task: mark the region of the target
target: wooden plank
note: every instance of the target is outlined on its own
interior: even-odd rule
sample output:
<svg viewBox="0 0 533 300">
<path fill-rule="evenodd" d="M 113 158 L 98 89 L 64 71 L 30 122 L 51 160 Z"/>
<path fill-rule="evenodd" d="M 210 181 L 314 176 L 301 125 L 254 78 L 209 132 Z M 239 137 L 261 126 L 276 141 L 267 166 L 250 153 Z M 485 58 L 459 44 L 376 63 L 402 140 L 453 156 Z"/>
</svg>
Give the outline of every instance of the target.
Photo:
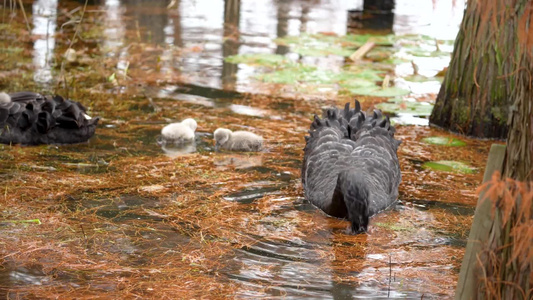
<svg viewBox="0 0 533 300">
<path fill-rule="evenodd" d="M 359 60 L 367 54 L 375 45 L 375 43 L 369 41 L 364 44 L 364 45 L 360 47 L 353 53 L 348 57 L 353 61 L 355 61 Z"/>
<path fill-rule="evenodd" d="M 475 212 L 473 223 L 470 232 L 459 276 L 456 292 L 455 299 L 468 299 L 466 300 L 475 299 L 478 285 L 479 274 L 476 267 L 477 263 L 477 256 L 483 243 L 487 241 L 490 230 L 495 221 L 491 217 L 491 201 L 480 201 L 485 196 L 481 194 L 478 200 Z M 489 181 L 495 171 L 501 171 L 505 154 L 506 145 L 492 144 L 487 161 L 483 182 Z"/>
</svg>

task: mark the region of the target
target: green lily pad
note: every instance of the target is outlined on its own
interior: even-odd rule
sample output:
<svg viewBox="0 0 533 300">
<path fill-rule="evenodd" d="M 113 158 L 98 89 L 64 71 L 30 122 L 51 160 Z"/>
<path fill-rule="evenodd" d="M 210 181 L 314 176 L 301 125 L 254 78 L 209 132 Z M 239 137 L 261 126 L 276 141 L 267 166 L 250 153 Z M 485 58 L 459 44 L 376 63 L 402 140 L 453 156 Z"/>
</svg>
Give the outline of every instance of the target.
<svg viewBox="0 0 533 300">
<path fill-rule="evenodd" d="M 298 65 L 296 66 L 276 71 L 271 73 L 259 75 L 258 78 L 266 82 L 275 83 L 294 84 L 300 82 L 316 83 L 318 84 L 331 83 L 335 82 L 337 74 L 331 71 L 327 70 L 320 69 L 310 66 Z"/>
<path fill-rule="evenodd" d="M 372 69 L 371 66 L 366 67 L 363 69 L 359 67 L 355 68 L 349 68 L 342 71 L 337 75 L 336 80 L 342 82 L 349 81 L 356 78 L 376 82 L 374 81 L 379 81 L 383 80 L 384 76 L 380 76 L 385 72 L 381 70 Z"/>
<path fill-rule="evenodd" d="M 464 163 L 455 161 L 434 161 L 432 162 L 427 162 L 423 164 L 423 168 L 430 169 L 438 171 L 452 172 L 456 173 L 471 174 L 475 172 L 476 170 L 475 168 L 471 167 Z"/>
<path fill-rule="evenodd" d="M 419 57 L 433 57 L 448 56 L 452 55 L 448 52 L 442 51 L 429 51 L 419 48 L 414 48 L 406 51 L 408 54 Z"/>
<path fill-rule="evenodd" d="M 367 80 L 368 79 L 355 78 L 351 78 L 353 79 L 346 80 L 339 83 L 340 86 L 348 90 L 353 89 L 364 87 L 374 87 L 376 86 L 375 81 Z"/>
<path fill-rule="evenodd" d="M 396 102 L 392 103 L 392 102 L 381 103 L 375 106 L 385 112 L 392 113 L 404 113 L 411 114 L 417 116 L 428 116 L 432 113 L 433 105 L 426 102 L 410 102 L 404 101 L 406 102 Z"/>
<path fill-rule="evenodd" d="M 385 45 L 389 46 L 393 44 L 395 39 L 396 38 L 392 35 L 371 35 L 373 34 L 356 35 L 351 34 L 341 37 L 342 40 L 349 43 L 353 43 L 357 44 L 362 45 L 369 41 L 373 42 L 377 45 L 383 46 Z"/>
<path fill-rule="evenodd" d="M 369 96 L 382 97 L 394 97 L 406 95 L 411 92 L 408 90 L 392 87 L 382 88 L 378 86 L 373 86 L 371 87 L 364 87 L 348 89 L 350 93 L 357 95 Z"/>
<path fill-rule="evenodd" d="M 280 45 L 290 46 L 292 51 L 303 56 L 311 56 L 316 57 L 332 55 L 336 55 L 346 57 L 351 55 L 359 45 L 354 43 L 343 43 L 339 37 L 330 35 L 316 34 L 318 35 L 311 35 L 291 36 L 275 39 L 274 42 Z"/>
<path fill-rule="evenodd" d="M 225 59 L 227 62 L 237 64 L 242 63 L 250 65 L 257 65 L 274 67 L 275 66 L 289 65 L 293 63 L 283 55 L 264 53 L 257 53 L 255 54 L 242 54 L 230 56 Z"/>
<path fill-rule="evenodd" d="M 337 36 L 333 35 L 317 34 L 311 35 L 307 34 L 303 34 L 299 36 L 287 36 L 275 39 L 274 38 L 274 42 L 279 45 L 291 46 L 292 45 L 300 45 L 305 46 L 303 45 L 315 46 L 318 44 L 341 44 L 341 39 Z M 347 46 L 357 46 L 353 43 Z"/>
<path fill-rule="evenodd" d="M 291 50 L 303 56 L 307 56 L 318 57 L 323 56 L 334 55 L 346 57 L 350 56 L 356 49 L 347 49 L 333 46 L 315 47 L 296 46 Z"/>
<path fill-rule="evenodd" d="M 412 34 L 405 34 L 407 35 L 396 36 L 396 40 L 399 41 L 404 41 L 402 40 L 411 41 L 421 41 L 427 43 L 435 43 L 436 39 L 434 37 L 426 35 Z M 454 46 L 455 40 L 445 40 L 439 39 L 436 41 L 440 44 L 450 45 Z"/>
<path fill-rule="evenodd" d="M 434 39 L 436 38 L 427 35 L 413 34 L 406 34 L 404 35 L 395 36 L 398 41 L 406 40 L 409 41 L 426 41 L 428 42 L 436 40 Z"/>
<path fill-rule="evenodd" d="M 396 57 L 391 57 L 383 61 L 382 62 L 382 63 L 394 65 L 394 66 L 405 63 L 410 62 L 410 60 L 404 58 Z"/>
<path fill-rule="evenodd" d="M 428 137 L 421 140 L 424 142 L 430 144 L 436 145 L 451 146 L 456 147 L 460 146 L 464 146 L 467 144 L 466 143 L 460 140 L 454 138 L 450 138 L 441 136 L 437 136 L 433 137 Z"/>
<path fill-rule="evenodd" d="M 336 55 L 346 57 L 350 56 L 356 49 L 364 44 L 368 41 L 372 41 L 378 45 L 386 45 L 390 46 L 394 42 L 394 38 L 391 34 L 386 36 L 380 35 L 355 35 L 339 36 L 323 34 L 307 35 L 304 35 L 297 36 L 287 36 L 273 40 L 276 44 L 281 45 L 290 46 L 292 51 L 300 54 L 304 56 L 319 56 Z M 390 54 L 385 56 L 381 59 L 387 59 Z M 379 56 L 384 56 L 380 54 Z"/>
<path fill-rule="evenodd" d="M 365 55 L 365 58 L 376 62 L 379 61 L 384 61 L 389 59 L 393 55 L 393 51 L 389 48 L 381 47 L 373 49 Z"/>
</svg>

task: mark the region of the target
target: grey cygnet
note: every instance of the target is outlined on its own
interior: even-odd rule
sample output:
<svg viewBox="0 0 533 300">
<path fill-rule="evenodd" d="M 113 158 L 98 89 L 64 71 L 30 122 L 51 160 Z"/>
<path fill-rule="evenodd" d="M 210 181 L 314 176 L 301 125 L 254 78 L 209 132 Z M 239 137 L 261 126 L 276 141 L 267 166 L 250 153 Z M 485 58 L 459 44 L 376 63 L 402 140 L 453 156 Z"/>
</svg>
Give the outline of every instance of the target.
<svg viewBox="0 0 533 300">
<path fill-rule="evenodd" d="M 258 151 L 262 150 L 263 146 L 263 139 L 262 137 L 251 132 L 243 131 L 238 131 L 232 132 L 231 130 L 224 128 L 218 128 L 214 133 L 214 138 L 216 142 L 215 149 L 217 151 L 221 148 L 226 150 L 235 151 L 245 151 L 249 152 L 254 151 Z"/>
</svg>

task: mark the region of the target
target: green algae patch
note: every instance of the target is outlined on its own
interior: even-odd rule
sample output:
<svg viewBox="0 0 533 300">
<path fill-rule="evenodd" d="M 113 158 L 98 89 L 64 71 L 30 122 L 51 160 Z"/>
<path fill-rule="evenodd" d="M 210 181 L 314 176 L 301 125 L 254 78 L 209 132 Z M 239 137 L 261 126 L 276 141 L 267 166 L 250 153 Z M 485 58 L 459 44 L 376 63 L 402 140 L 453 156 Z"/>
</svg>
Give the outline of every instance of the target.
<svg viewBox="0 0 533 300">
<path fill-rule="evenodd" d="M 230 56 L 225 59 L 229 63 L 237 64 L 242 63 L 250 65 L 255 65 L 271 67 L 284 66 L 290 65 L 293 63 L 283 55 L 266 53 L 256 53 L 254 54 L 242 54 Z"/>
<path fill-rule="evenodd" d="M 464 163 L 455 161 L 430 161 L 432 162 L 427 162 L 423 164 L 422 168 L 440 171 L 457 173 L 468 174 L 472 174 L 476 172 L 476 169 Z"/>
<path fill-rule="evenodd" d="M 457 147 L 464 146 L 467 144 L 466 143 L 460 140 L 453 138 L 446 137 L 440 136 L 435 136 L 433 137 L 429 137 L 422 139 L 423 142 L 428 144 L 437 145 L 448 146 Z"/>
<path fill-rule="evenodd" d="M 433 105 L 426 102 L 417 102 L 419 101 L 411 102 L 405 101 L 401 102 L 397 101 L 398 102 L 387 102 L 378 104 L 376 107 L 380 109 L 385 112 L 392 113 L 402 113 L 411 114 L 417 116 L 428 116 L 432 113 Z"/>
</svg>

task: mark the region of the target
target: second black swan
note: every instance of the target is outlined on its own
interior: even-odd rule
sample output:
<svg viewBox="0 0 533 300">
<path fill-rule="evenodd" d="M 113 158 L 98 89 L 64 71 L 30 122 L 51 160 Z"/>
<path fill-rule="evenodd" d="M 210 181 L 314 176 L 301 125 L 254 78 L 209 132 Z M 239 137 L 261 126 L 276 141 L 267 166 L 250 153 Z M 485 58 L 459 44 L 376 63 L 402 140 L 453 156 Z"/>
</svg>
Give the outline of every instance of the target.
<svg viewBox="0 0 533 300">
<path fill-rule="evenodd" d="M 87 115 L 85 107 L 78 102 L 72 101 L 59 96 L 44 96 L 40 94 L 32 92 L 17 92 L 12 94 L 0 93 L 0 143 L 9 144 L 37 145 L 42 144 L 69 144 L 85 142 L 94 134 L 99 118 L 92 118 Z"/>
<path fill-rule="evenodd" d="M 315 115 L 306 140 L 302 173 L 302 181 L 304 189 L 305 198 L 331 216 L 348 219 L 351 223 L 349 232 L 355 234 L 367 231 L 369 218 L 388 207 L 395 202 L 398 196 L 398 187 L 401 180 L 401 175 L 397 153 L 397 149 L 401 142 L 394 138 L 395 129 L 390 123 L 389 119 L 383 117 L 381 111 L 377 110 L 368 115 L 361 111 L 360 103 L 356 99 L 355 108 L 350 109 L 348 102 L 343 110 L 333 108 L 327 109 L 322 119 Z"/>
</svg>

